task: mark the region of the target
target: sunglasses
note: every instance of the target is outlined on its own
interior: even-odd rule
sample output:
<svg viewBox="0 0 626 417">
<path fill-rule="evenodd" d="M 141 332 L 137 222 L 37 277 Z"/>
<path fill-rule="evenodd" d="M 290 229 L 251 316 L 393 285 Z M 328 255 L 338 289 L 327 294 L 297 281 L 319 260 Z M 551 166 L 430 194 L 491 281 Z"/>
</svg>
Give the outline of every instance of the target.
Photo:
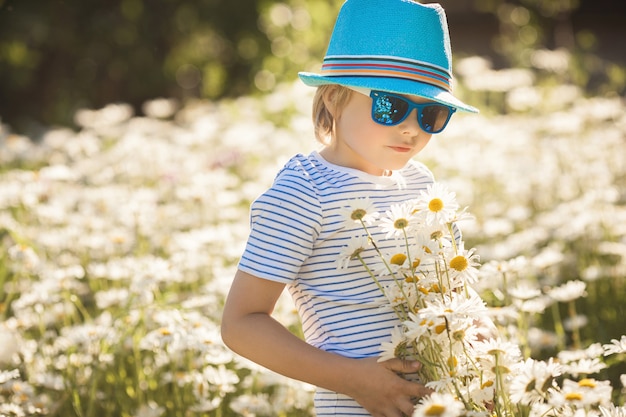
<svg viewBox="0 0 626 417">
<path fill-rule="evenodd" d="M 372 98 L 372 105 L 371 116 L 374 121 L 382 125 L 389 126 L 397 125 L 406 119 L 413 109 L 417 109 L 417 118 L 420 128 L 426 132 L 432 134 L 436 134 L 442 132 L 445 128 L 456 108 L 438 103 L 416 103 L 402 96 L 395 94 L 380 91 L 349 87 L 352 90 L 368 96 Z"/>
</svg>

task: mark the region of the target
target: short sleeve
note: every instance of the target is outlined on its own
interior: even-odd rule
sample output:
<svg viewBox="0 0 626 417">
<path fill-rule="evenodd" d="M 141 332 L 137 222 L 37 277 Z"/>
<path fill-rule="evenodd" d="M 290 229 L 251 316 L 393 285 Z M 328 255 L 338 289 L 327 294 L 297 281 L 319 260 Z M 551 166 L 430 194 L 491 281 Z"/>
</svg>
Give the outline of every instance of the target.
<svg viewBox="0 0 626 417">
<path fill-rule="evenodd" d="M 318 196 L 314 186 L 305 171 L 296 169 L 284 169 L 278 176 L 272 187 L 254 201 L 251 207 L 251 232 L 239 264 L 239 269 L 256 276 L 278 282 L 289 284 L 297 277 L 302 265 L 311 255 L 315 241 L 321 230 L 322 214 Z"/>
</svg>

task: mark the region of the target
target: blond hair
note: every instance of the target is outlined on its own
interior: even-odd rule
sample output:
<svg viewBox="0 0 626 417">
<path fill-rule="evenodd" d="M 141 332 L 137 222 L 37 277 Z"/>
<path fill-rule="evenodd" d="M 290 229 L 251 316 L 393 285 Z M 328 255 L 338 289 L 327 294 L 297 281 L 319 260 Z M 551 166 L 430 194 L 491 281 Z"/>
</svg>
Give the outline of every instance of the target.
<svg viewBox="0 0 626 417">
<path fill-rule="evenodd" d="M 315 138 L 321 143 L 325 145 L 329 144 L 334 134 L 335 124 L 335 119 L 341 112 L 347 103 L 352 93 L 350 89 L 336 84 L 320 85 L 314 95 L 312 110 L 312 116 L 314 127 Z M 333 108 L 332 110 L 327 107 L 327 101 Z"/>
</svg>

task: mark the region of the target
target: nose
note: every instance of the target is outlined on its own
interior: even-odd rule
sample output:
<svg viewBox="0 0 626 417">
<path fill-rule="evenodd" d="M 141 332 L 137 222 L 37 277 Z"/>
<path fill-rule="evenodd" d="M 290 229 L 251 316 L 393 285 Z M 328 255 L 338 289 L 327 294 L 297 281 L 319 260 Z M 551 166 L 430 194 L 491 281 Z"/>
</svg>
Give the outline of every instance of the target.
<svg viewBox="0 0 626 417">
<path fill-rule="evenodd" d="M 407 135 L 416 136 L 421 132 L 421 128 L 418 121 L 417 109 L 412 109 L 408 116 L 401 122 L 399 126 L 401 127 L 402 133 Z"/>
</svg>

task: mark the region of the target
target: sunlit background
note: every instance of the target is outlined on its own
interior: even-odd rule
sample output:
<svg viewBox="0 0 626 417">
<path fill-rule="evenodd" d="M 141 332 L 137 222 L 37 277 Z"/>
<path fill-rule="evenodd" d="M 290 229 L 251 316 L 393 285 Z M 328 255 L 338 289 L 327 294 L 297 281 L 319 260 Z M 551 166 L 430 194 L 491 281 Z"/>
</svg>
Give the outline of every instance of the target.
<svg viewBox="0 0 626 417">
<path fill-rule="evenodd" d="M 292 154 L 316 149 L 309 113 L 313 91 L 296 81 L 297 70 L 318 70 L 340 2 L 323 0 L 256 1 L 180 0 L 62 1 L 0 0 L 0 415 L 100 416 L 310 416 L 312 387 L 274 375 L 234 355 L 222 344 L 219 334 L 221 307 L 248 232 L 248 204 L 271 183 L 277 170 Z M 612 382 L 614 404 L 624 404 L 625 353 L 598 358 L 598 346 L 626 335 L 626 117 L 624 97 L 626 90 L 626 3 L 621 1 L 529 0 L 442 0 L 449 15 L 457 95 L 482 110 L 480 115 L 455 115 L 450 126 L 418 156 L 477 218 L 464 226 L 465 239 L 481 256 L 483 276 L 478 288 L 489 305 L 501 312 L 502 334 L 520 343 L 526 354 L 538 359 L 556 358 L 581 374 Z M 289 299 L 283 299 L 275 314 L 298 335 L 299 325 Z M 585 283 L 584 293 L 554 298 L 554 290 L 576 281 Z M 541 290 L 524 297 L 524 287 Z"/>
</svg>

